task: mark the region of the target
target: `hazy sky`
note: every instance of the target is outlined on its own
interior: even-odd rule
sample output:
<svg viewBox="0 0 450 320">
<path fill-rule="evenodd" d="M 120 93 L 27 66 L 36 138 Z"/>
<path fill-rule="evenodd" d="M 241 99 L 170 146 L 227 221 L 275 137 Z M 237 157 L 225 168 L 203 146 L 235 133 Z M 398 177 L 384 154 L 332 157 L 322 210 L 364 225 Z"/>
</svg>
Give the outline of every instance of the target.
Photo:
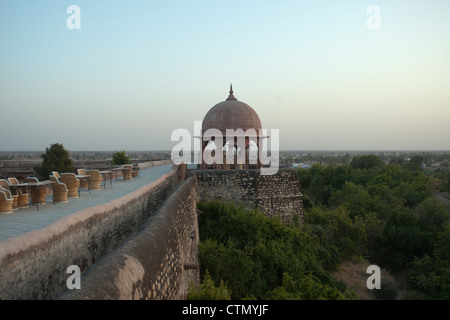
<svg viewBox="0 0 450 320">
<path fill-rule="evenodd" d="M 91 150 L 170 150 L 177 142 L 171 142 L 171 133 L 179 127 L 193 131 L 194 120 L 201 121 L 211 107 L 227 98 L 230 82 L 237 98 L 253 107 L 259 115 L 264 129 L 280 129 L 280 150 L 450 150 L 450 0 L 379 0 L 265 1 L 261 0 L 119 1 L 88 0 L 52 1 L 0 0 L 0 114 L 2 134 L 0 150 L 43 150 L 53 143 L 62 143 L 68 151 Z M 68 29 L 67 22 L 75 23 L 73 12 L 66 9 L 72 4 L 80 8 L 80 29 Z M 380 9 L 380 29 L 369 29 L 366 21 L 375 22 L 376 12 L 366 12 L 372 4 Z"/>
</svg>

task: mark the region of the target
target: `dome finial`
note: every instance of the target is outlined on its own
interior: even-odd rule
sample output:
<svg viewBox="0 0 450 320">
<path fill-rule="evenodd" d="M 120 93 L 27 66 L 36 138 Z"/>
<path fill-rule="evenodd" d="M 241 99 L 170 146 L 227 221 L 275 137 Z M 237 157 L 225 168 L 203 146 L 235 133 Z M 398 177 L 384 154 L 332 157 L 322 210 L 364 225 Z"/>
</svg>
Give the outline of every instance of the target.
<svg viewBox="0 0 450 320">
<path fill-rule="evenodd" d="M 234 97 L 233 93 L 232 84 L 230 84 L 230 88 L 229 97 L 226 99 L 227 101 L 232 100 L 238 100 Z"/>
</svg>

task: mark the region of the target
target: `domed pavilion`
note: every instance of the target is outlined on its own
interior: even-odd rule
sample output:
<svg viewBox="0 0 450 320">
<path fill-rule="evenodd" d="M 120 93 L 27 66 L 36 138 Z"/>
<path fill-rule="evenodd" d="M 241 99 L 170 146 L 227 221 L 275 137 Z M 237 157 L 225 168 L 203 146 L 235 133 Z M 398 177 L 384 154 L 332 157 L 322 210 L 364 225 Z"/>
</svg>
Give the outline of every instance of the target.
<svg viewBox="0 0 450 320">
<path fill-rule="evenodd" d="M 245 103 L 236 99 L 233 93 L 232 85 L 230 85 L 230 90 L 228 98 L 212 107 L 205 116 L 202 123 L 202 139 L 201 143 L 202 151 L 202 161 L 200 167 L 202 169 L 247 169 L 252 167 L 261 168 L 258 152 L 261 139 L 268 136 L 261 136 L 262 130 L 261 122 L 258 115 L 252 107 Z M 223 157 L 222 163 L 208 161 L 205 150 L 211 146 L 215 149 L 211 153 L 215 157 L 217 152 L 221 152 Z M 227 135 L 227 129 L 234 130 L 234 136 Z M 223 137 L 222 141 L 216 137 L 219 130 Z"/>
</svg>

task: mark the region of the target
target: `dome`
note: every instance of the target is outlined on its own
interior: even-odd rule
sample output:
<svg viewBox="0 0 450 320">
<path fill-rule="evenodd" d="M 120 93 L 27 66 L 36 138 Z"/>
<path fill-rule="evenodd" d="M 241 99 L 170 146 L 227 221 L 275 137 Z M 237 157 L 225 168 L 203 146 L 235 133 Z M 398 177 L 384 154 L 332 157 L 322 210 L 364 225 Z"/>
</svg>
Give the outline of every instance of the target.
<svg viewBox="0 0 450 320">
<path fill-rule="evenodd" d="M 244 131 L 248 129 L 255 129 L 258 133 L 258 129 L 262 129 L 260 118 L 256 112 L 247 104 L 236 99 L 233 94 L 232 86 L 230 86 L 230 94 L 226 101 L 221 102 L 212 107 L 205 116 L 202 123 L 202 133 L 211 128 L 218 129 L 224 133 L 225 135 L 226 129 L 243 129 Z"/>
</svg>

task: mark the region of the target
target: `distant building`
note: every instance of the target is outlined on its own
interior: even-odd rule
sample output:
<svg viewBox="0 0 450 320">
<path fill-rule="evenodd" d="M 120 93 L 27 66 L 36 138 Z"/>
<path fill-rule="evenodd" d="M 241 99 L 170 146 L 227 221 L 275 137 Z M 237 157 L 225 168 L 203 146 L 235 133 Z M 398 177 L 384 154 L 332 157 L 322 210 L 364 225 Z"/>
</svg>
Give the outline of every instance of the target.
<svg viewBox="0 0 450 320">
<path fill-rule="evenodd" d="M 307 169 L 311 167 L 311 165 L 303 163 L 294 163 L 293 162 L 292 167 L 296 168 L 300 167 L 301 168 Z"/>
</svg>

